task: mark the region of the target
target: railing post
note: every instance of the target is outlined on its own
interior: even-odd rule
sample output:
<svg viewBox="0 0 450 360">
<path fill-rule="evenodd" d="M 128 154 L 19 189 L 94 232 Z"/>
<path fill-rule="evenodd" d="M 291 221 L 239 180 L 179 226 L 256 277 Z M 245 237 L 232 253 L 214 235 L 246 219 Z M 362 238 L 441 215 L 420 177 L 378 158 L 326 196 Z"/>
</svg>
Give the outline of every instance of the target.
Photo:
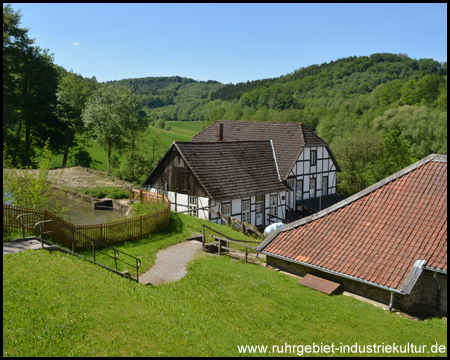
<svg viewBox="0 0 450 360">
<path fill-rule="evenodd" d="M 114 249 L 115 264 L 115 269 L 117 272 L 117 262 L 118 252 L 116 255 L 116 249 Z"/>
<path fill-rule="evenodd" d="M 42 224 L 39 224 L 40 226 L 41 243 L 42 248 L 44 248 L 43 239 L 43 237 Z"/>
<path fill-rule="evenodd" d="M 94 264 L 96 262 L 95 255 L 95 245 L 94 240 L 92 240 L 93 254 Z"/>
<path fill-rule="evenodd" d="M 136 274 L 138 284 L 139 282 L 139 276 L 138 271 L 139 267 L 138 262 L 140 260 L 136 259 Z"/>
<path fill-rule="evenodd" d="M 245 264 L 247 264 L 247 258 L 248 250 L 247 246 L 245 246 Z"/>
<path fill-rule="evenodd" d="M 221 254 L 221 241 L 219 238 L 218 243 L 219 243 L 218 252 L 219 257 Z"/>
<path fill-rule="evenodd" d="M 202 248 L 205 249 L 205 227 L 206 226 L 202 225 Z"/>
<path fill-rule="evenodd" d="M 71 229 L 72 239 L 72 252 L 75 253 L 75 249 L 74 234 L 74 229 Z"/>
<path fill-rule="evenodd" d="M 22 222 L 22 228 L 23 238 L 25 241 L 25 228 L 23 220 L 23 218 L 21 218 Z"/>
</svg>

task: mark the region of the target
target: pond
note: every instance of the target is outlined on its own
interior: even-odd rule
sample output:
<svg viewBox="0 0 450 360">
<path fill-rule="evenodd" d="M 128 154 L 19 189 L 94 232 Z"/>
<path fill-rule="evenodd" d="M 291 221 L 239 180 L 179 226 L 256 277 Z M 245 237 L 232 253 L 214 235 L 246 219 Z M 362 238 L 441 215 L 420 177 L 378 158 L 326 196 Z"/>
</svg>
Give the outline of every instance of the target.
<svg viewBox="0 0 450 360">
<path fill-rule="evenodd" d="M 126 207 L 122 213 L 120 210 L 96 210 L 88 203 L 82 201 L 80 202 L 77 198 L 71 199 L 63 195 L 52 198 L 49 204 L 53 204 L 57 201 L 65 207 L 69 207 L 69 210 L 58 215 L 75 225 L 92 224 L 96 224 L 126 219 L 128 218 L 125 214 L 127 209 Z"/>
</svg>

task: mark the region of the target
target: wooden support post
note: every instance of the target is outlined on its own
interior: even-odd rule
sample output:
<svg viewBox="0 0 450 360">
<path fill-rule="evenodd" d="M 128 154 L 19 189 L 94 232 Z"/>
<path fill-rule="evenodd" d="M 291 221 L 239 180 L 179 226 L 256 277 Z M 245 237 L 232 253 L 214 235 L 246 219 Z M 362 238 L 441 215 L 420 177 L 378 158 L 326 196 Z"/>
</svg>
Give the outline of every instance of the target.
<svg viewBox="0 0 450 360">
<path fill-rule="evenodd" d="M 205 249 L 205 227 L 206 226 L 202 225 L 202 248 Z"/>
<path fill-rule="evenodd" d="M 74 231 L 75 230 L 71 229 L 72 239 L 72 252 L 75 253 L 75 248 L 74 235 Z"/>
<path fill-rule="evenodd" d="M 248 249 L 249 248 L 245 247 L 245 264 L 247 264 L 247 261 Z"/>
</svg>

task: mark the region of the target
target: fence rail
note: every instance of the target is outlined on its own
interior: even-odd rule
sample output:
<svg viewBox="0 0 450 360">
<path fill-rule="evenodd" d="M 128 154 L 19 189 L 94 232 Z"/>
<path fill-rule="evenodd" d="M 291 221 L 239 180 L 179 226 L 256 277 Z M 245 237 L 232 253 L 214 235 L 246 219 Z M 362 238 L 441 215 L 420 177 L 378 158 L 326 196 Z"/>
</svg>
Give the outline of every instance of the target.
<svg viewBox="0 0 450 360">
<path fill-rule="evenodd" d="M 44 220 L 53 220 L 65 226 L 68 230 L 61 230 L 62 232 L 67 231 L 66 237 L 71 236 L 70 231 L 76 231 L 76 237 L 77 247 L 86 248 L 90 247 L 90 242 L 85 240 L 84 236 L 88 236 L 108 245 L 120 243 L 140 238 L 156 231 L 165 229 L 168 226 L 170 218 L 170 202 L 166 196 L 155 194 L 154 201 L 160 201 L 165 203 L 164 209 L 155 212 L 151 214 L 133 218 L 106 223 L 86 225 L 75 225 L 59 217 L 47 209 L 42 209 L 23 207 L 19 207 L 3 204 L 3 231 L 23 231 L 34 232 L 34 224 Z M 16 221 L 17 216 L 26 214 L 30 214 L 27 218 L 24 228 Z M 62 245 L 72 247 L 72 241 L 65 240 L 61 238 L 53 240 L 59 241 Z M 50 238 L 56 236 L 49 233 Z M 50 223 L 49 227 L 55 226 Z"/>
<path fill-rule="evenodd" d="M 206 229 L 217 235 L 208 235 L 212 238 L 217 242 L 218 248 L 218 255 L 222 255 L 221 254 L 222 249 L 227 250 L 244 253 L 245 255 L 244 260 L 247 264 L 248 253 L 248 249 L 252 249 L 258 256 L 257 248 L 254 246 L 248 245 L 248 243 L 252 243 L 257 245 L 261 242 L 256 241 L 236 240 L 232 239 L 225 235 L 218 232 L 207 226 L 202 225 L 202 239 L 203 249 L 205 249 L 207 236 L 206 233 Z M 244 251 L 240 250 L 236 248 L 231 248 L 229 243 L 242 247 L 244 247 Z"/>
</svg>

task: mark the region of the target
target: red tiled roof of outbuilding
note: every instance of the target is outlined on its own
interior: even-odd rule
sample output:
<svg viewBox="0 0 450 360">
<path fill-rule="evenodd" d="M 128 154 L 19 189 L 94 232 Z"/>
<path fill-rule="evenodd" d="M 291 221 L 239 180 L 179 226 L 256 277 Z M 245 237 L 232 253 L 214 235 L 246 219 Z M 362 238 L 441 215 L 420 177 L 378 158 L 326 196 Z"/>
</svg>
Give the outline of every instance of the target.
<svg viewBox="0 0 450 360">
<path fill-rule="evenodd" d="M 425 260 L 425 267 L 447 272 L 447 157 L 440 155 L 431 155 L 355 195 L 319 213 L 291 224 L 275 233 L 258 247 L 266 253 L 279 256 L 401 291 L 407 278 L 417 260 Z"/>
</svg>

